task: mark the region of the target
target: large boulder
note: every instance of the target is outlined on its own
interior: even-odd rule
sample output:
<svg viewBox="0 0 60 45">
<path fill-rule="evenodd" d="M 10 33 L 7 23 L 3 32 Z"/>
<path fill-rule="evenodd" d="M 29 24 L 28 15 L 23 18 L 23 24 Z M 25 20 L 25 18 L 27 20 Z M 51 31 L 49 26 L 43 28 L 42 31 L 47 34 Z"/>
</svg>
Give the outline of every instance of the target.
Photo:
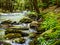
<svg viewBox="0 0 60 45">
<path fill-rule="evenodd" d="M 30 25 L 31 28 L 35 28 L 38 27 L 38 22 L 36 21 L 32 21 Z"/>
</svg>

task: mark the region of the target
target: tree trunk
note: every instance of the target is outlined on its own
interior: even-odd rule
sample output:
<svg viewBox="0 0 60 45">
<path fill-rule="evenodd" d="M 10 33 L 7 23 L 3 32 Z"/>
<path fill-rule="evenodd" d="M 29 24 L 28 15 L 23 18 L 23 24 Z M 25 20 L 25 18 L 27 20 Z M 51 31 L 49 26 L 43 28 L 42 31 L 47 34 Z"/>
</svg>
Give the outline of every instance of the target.
<svg viewBox="0 0 60 45">
<path fill-rule="evenodd" d="M 12 0 L 6 0 L 2 2 L 2 9 L 6 11 L 6 10 L 10 10 L 8 11 L 13 12 L 13 7 Z"/>
<path fill-rule="evenodd" d="M 33 2 L 34 10 L 38 13 L 40 13 L 38 5 L 37 0 L 33 0 Z"/>
<path fill-rule="evenodd" d="M 57 7 L 60 7 L 60 4 L 59 0 L 56 0 Z"/>
<path fill-rule="evenodd" d="M 30 2 L 30 10 L 33 11 L 33 4 L 32 0 L 28 1 Z"/>
</svg>

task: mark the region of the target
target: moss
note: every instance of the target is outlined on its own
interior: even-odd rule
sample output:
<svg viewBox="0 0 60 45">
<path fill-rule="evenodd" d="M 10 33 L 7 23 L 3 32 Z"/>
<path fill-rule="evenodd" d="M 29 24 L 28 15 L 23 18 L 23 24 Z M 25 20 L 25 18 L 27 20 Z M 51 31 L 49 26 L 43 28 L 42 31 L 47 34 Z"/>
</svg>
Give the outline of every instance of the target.
<svg viewBox="0 0 60 45">
<path fill-rule="evenodd" d="M 7 29 L 5 32 L 5 34 L 14 33 L 20 33 L 21 34 L 22 33 L 21 30 L 19 30 Z"/>
<path fill-rule="evenodd" d="M 31 13 L 27 15 L 28 17 L 34 20 L 37 20 L 38 16 L 36 13 Z"/>
<path fill-rule="evenodd" d="M 21 37 L 21 34 L 17 33 L 10 33 L 4 36 L 6 37 L 4 38 L 9 39 L 17 38 Z"/>
<path fill-rule="evenodd" d="M 23 23 L 28 23 L 32 22 L 32 19 L 28 18 L 29 17 L 25 17 L 23 18 L 18 22 Z"/>
<path fill-rule="evenodd" d="M 21 38 L 17 38 L 13 40 L 13 42 L 22 44 L 23 43 L 25 42 L 25 39 Z"/>
<path fill-rule="evenodd" d="M 32 39 L 36 38 L 37 34 L 33 32 L 34 33 L 30 33 L 29 36 L 29 38 Z"/>
<path fill-rule="evenodd" d="M 38 27 L 37 30 L 38 32 L 42 33 L 46 31 L 45 28 Z"/>
</svg>

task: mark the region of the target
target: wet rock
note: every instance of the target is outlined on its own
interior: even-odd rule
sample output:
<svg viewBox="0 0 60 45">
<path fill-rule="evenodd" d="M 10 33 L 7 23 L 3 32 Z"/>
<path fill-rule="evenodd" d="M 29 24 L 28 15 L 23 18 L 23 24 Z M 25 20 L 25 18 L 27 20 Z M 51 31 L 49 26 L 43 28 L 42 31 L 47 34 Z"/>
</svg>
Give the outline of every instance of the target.
<svg viewBox="0 0 60 45">
<path fill-rule="evenodd" d="M 25 37 L 30 35 L 27 33 L 22 33 L 22 37 Z"/>
<path fill-rule="evenodd" d="M 25 40 L 24 38 L 15 38 L 17 39 L 13 39 L 13 42 L 17 43 L 22 44 L 26 41 Z"/>
<path fill-rule="evenodd" d="M 16 30 L 29 30 L 29 28 L 28 27 L 24 27 L 14 26 L 15 27 L 10 27 L 11 29 Z"/>
<path fill-rule="evenodd" d="M 34 33 L 30 33 L 29 38 L 32 39 L 36 38 L 37 34 L 33 32 Z"/>
<path fill-rule="evenodd" d="M 17 38 L 21 37 L 21 34 L 17 33 L 10 33 L 4 36 L 6 37 L 4 38 L 9 39 Z"/>
<path fill-rule="evenodd" d="M 6 28 L 4 29 L 11 27 L 12 26 L 11 23 L 13 21 L 7 20 L 6 21 L 2 21 L 1 24 L 2 28 Z"/>
<path fill-rule="evenodd" d="M 43 18 L 41 18 L 37 21 L 40 22 L 44 21 L 43 20 Z"/>
<path fill-rule="evenodd" d="M 30 23 L 33 22 L 31 21 L 33 20 L 27 17 L 25 17 L 19 21 L 21 22 L 19 23 L 27 23 L 25 24 Z"/>
<path fill-rule="evenodd" d="M 13 22 L 12 23 L 12 24 L 16 25 L 20 24 L 15 21 Z"/>
<path fill-rule="evenodd" d="M 37 32 L 41 33 L 45 32 L 45 29 L 40 27 L 38 27 L 37 30 Z"/>
<path fill-rule="evenodd" d="M 20 33 L 21 34 L 22 33 L 21 30 L 19 30 L 7 29 L 5 32 L 5 34 L 14 33 Z"/>
<path fill-rule="evenodd" d="M 34 45 L 34 42 L 32 41 L 28 44 L 30 45 Z"/>
<path fill-rule="evenodd" d="M 38 26 L 38 22 L 37 21 L 33 21 L 32 23 L 31 21 L 30 28 L 37 28 Z"/>
<path fill-rule="evenodd" d="M 37 40 L 35 39 L 33 40 L 28 44 L 31 45 L 37 45 Z"/>
<path fill-rule="evenodd" d="M 10 45 L 12 44 L 8 43 L 0 41 L 0 45 Z"/>
</svg>

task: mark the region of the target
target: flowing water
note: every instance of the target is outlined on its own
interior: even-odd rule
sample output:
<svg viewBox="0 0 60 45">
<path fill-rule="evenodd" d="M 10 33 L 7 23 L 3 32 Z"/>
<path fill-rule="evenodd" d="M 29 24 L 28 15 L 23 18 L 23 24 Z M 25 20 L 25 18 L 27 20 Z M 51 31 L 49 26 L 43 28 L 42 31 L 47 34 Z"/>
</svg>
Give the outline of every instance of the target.
<svg viewBox="0 0 60 45">
<path fill-rule="evenodd" d="M 29 42 L 32 41 L 28 36 L 26 37 L 22 37 L 27 40 L 24 42 L 26 43 L 20 44 L 16 43 L 12 43 L 12 40 L 4 40 L 4 41 L 12 44 L 13 45 L 29 45 Z M 27 33 L 37 32 L 33 29 L 29 28 L 29 30 L 21 31 Z M 16 25 L 19 26 L 23 26 L 21 25 Z M 2 28 L 1 30 L 3 30 Z M 28 25 L 28 27 L 29 27 L 29 26 Z M 3 34 L 3 33 L 2 32 L 2 34 Z"/>
<path fill-rule="evenodd" d="M 27 15 L 27 11 L 24 11 L 20 13 L 6 13 L 8 14 L 5 13 L 0 15 L 0 22 L 4 21 L 5 20 L 17 21 L 17 22 L 26 15 Z M 32 40 L 27 37 L 23 37 L 26 39 L 25 43 L 22 44 L 12 43 L 12 40 L 5 40 L 5 42 L 8 42 L 12 44 L 13 45 L 29 45 L 29 42 L 32 41 Z M 34 29 L 28 28 L 30 29 L 28 30 L 22 31 L 26 33 L 36 32 Z M 24 26 L 22 25 L 26 26 L 24 23 L 23 25 L 21 24 L 19 25 L 13 25 L 16 26 Z M 29 27 L 29 23 L 28 26 Z"/>
<path fill-rule="evenodd" d="M 27 15 L 27 13 L 31 12 L 29 11 L 22 11 L 24 12 L 16 13 L 1 13 L 0 16 L 0 22 L 6 20 L 17 21 L 17 22 L 26 15 Z"/>
</svg>

